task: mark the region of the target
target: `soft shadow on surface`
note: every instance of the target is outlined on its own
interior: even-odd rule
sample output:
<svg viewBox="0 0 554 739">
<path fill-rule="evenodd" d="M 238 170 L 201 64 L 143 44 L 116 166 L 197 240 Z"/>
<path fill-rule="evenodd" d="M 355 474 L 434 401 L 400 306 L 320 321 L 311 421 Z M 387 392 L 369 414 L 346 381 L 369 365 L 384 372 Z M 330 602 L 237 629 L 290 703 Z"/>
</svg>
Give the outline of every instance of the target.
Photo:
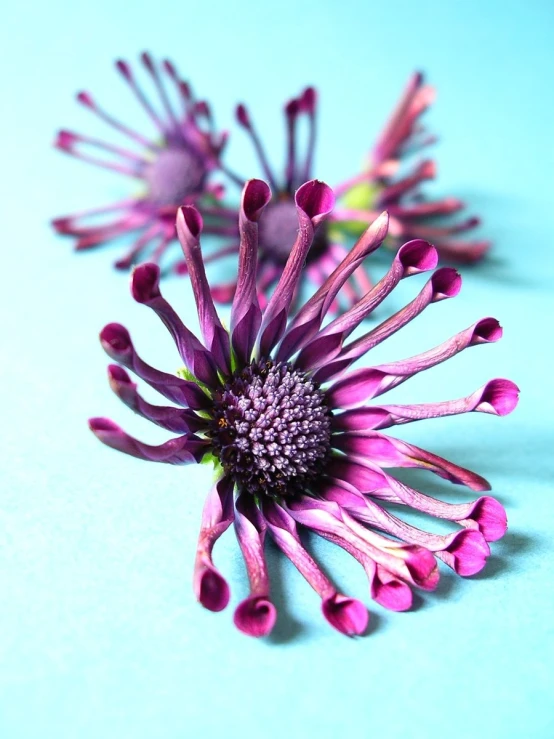
<svg viewBox="0 0 554 739">
<path fill-rule="evenodd" d="M 512 266 L 508 258 L 494 252 L 494 244 L 491 251 L 481 261 L 470 265 L 455 265 L 463 277 L 469 277 L 477 283 L 480 282 L 487 284 L 496 284 L 511 288 L 517 287 L 522 288 L 535 288 L 542 284 L 541 279 L 532 279 L 528 274 L 524 276 Z"/>
<path fill-rule="evenodd" d="M 430 607 L 434 605 L 433 601 L 444 600 L 448 598 L 458 585 L 458 576 L 441 564 L 439 562 L 440 576 L 439 584 L 433 592 L 424 592 L 419 590 L 413 589 L 413 602 L 412 606 L 408 612 L 415 612 Z"/>
<path fill-rule="evenodd" d="M 536 536 L 532 537 L 517 531 L 512 531 L 508 530 L 502 540 L 493 543 L 494 552 L 488 560 L 486 566 L 481 572 L 475 575 L 470 579 L 477 580 L 483 580 L 492 579 L 510 569 L 510 563 L 514 557 L 517 557 L 539 547 L 541 544 L 540 538 Z"/>
<path fill-rule="evenodd" d="M 524 287 L 533 288 L 542 283 L 539 274 L 535 280 L 529 274 L 523 275 L 514 257 L 521 249 L 521 245 L 529 242 L 529 230 L 523 228 L 520 215 L 514 217 L 514 213 L 521 213 L 522 203 L 520 199 L 515 199 L 504 192 L 479 191 L 472 188 L 471 190 L 451 192 L 450 195 L 461 198 L 465 205 L 465 210 L 458 215 L 461 221 L 465 215 L 479 217 L 483 223 L 476 230 L 468 232 L 466 237 L 462 234 L 460 238 L 470 240 L 485 240 L 491 243 L 490 249 L 480 261 L 466 265 L 450 264 L 459 270 L 463 277 L 468 276 L 472 281 L 509 287 Z M 446 219 L 446 223 L 452 223 L 452 219 Z"/>
<path fill-rule="evenodd" d="M 384 620 L 382 615 L 374 611 L 371 607 L 368 609 L 369 613 L 369 620 L 368 625 L 366 629 L 363 634 L 356 638 L 363 638 L 371 636 L 375 633 L 383 630 L 384 624 Z"/>
<path fill-rule="evenodd" d="M 284 573 L 286 563 L 284 556 L 272 542 L 267 542 L 270 544 L 266 548 L 267 561 L 271 584 L 271 598 L 278 612 L 276 624 L 266 641 L 270 644 L 280 645 L 295 640 L 305 629 L 304 625 L 293 617 L 287 607 L 287 595 L 286 580 Z"/>
</svg>

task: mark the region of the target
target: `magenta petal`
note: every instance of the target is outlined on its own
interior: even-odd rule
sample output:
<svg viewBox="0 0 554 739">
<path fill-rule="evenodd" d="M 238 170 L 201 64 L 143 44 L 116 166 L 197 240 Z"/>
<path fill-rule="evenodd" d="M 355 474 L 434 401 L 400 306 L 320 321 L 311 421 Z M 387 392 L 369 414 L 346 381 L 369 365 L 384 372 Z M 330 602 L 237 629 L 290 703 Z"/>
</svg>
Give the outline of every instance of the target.
<svg viewBox="0 0 554 739">
<path fill-rule="evenodd" d="M 212 353 L 205 348 L 197 338 L 184 324 L 168 302 L 163 297 L 159 289 L 160 270 L 158 266 L 147 262 L 134 269 L 132 277 L 132 294 L 136 301 L 149 307 L 157 314 L 173 338 L 180 355 L 186 366 L 200 381 L 212 387 L 218 385 L 217 367 Z"/>
<path fill-rule="evenodd" d="M 437 266 L 438 260 L 438 255 L 435 248 L 426 241 L 417 238 L 406 243 L 398 250 L 398 260 L 402 263 L 406 275 L 416 274 L 433 269 Z"/>
<path fill-rule="evenodd" d="M 329 403 L 335 408 L 348 408 L 381 394 L 404 382 L 416 374 L 445 361 L 468 347 L 498 341 L 502 336 L 502 329 L 497 319 L 486 317 L 435 348 L 410 358 L 396 362 L 352 371 L 333 384 L 328 392 Z"/>
<path fill-rule="evenodd" d="M 271 190 L 263 180 L 253 179 L 247 182 L 244 188 L 242 199 L 242 206 L 245 215 L 248 220 L 253 222 L 257 221 L 264 207 L 268 204 L 271 199 Z"/>
<path fill-rule="evenodd" d="M 386 468 L 399 467 L 411 467 L 429 470 L 439 476 L 456 484 L 462 484 L 473 490 L 479 491 L 490 490 L 490 485 L 486 480 L 475 473 L 416 446 L 376 431 L 356 431 L 335 436 L 335 446 L 349 455 L 357 457 L 356 462 L 368 467 L 367 460 L 371 460 L 371 467 L 377 466 Z"/>
<path fill-rule="evenodd" d="M 147 461 L 153 461 L 179 465 L 195 463 L 199 462 L 206 452 L 207 446 L 205 441 L 189 434 L 174 438 L 160 445 L 154 446 L 143 443 L 128 434 L 110 419 L 104 418 L 90 418 L 89 427 L 98 439 L 107 446 L 129 455 Z"/>
<path fill-rule="evenodd" d="M 120 324 L 112 323 L 105 326 L 100 335 L 100 341 L 105 352 L 113 359 L 131 370 L 139 377 L 145 381 L 166 398 L 183 406 L 189 406 L 194 409 L 208 409 L 211 405 L 211 399 L 201 390 L 197 384 L 155 369 L 142 360 L 135 351 L 129 332 Z"/>
<path fill-rule="evenodd" d="M 444 267 L 436 271 L 431 278 L 431 282 L 434 293 L 432 302 L 436 302 L 443 299 L 455 297 L 460 291 L 462 283 L 462 279 L 459 273 L 454 268 Z"/>
<path fill-rule="evenodd" d="M 196 569 L 193 582 L 193 587 L 198 601 L 207 609 L 214 612 L 218 612 L 224 609 L 228 604 L 230 597 L 230 592 L 228 584 L 222 576 L 213 565 L 206 563 Z"/>
<path fill-rule="evenodd" d="M 206 427 L 207 421 L 192 411 L 186 409 L 164 406 L 158 406 L 148 403 L 137 391 L 136 386 L 122 367 L 118 365 L 108 365 L 108 377 L 111 388 L 124 404 L 136 413 L 165 429 L 180 434 L 195 432 Z"/>
<path fill-rule="evenodd" d="M 460 291 L 461 279 L 458 273 L 450 268 L 441 268 L 434 273 L 417 296 L 403 308 L 388 318 L 376 327 L 341 349 L 340 353 L 331 361 L 320 367 L 313 377 L 319 382 L 324 382 L 331 379 L 348 368 L 351 364 L 413 320 L 431 304 L 455 296 Z M 336 320 L 344 320 L 343 316 Z M 326 330 L 330 329 L 331 323 Z M 356 305 L 353 310 L 356 311 Z"/>
<path fill-rule="evenodd" d="M 505 379 L 496 379 L 489 382 L 483 390 L 480 403 L 477 409 L 486 412 L 501 416 L 507 415 L 513 411 L 517 405 L 519 397 L 519 388 L 512 381 Z"/>
<path fill-rule="evenodd" d="M 194 206 L 185 206 L 180 208 L 177 215 L 178 221 L 181 225 L 180 227 L 183 233 L 187 234 L 186 238 L 198 239 L 203 229 L 203 220 L 199 211 Z"/>
<path fill-rule="evenodd" d="M 246 108 L 243 104 L 239 104 L 236 108 L 235 114 L 238 123 L 245 128 L 249 128 L 251 124 L 249 116 Z"/>
<path fill-rule="evenodd" d="M 159 288 L 160 274 L 160 269 L 156 264 L 150 263 L 146 263 L 136 268 L 133 273 L 131 287 L 133 298 L 140 303 L 145 303 L 161 295 Z"/>
<path fill-rule="evenodd" d="M 487 559 L 490 554 L 490 549 L 482 533 L 478 531 L 464 530 L 456 534 L 447 548 L 435 554 L 458 574 L 462 576 L 470 576 L 479 572 L 484 568 Z"/>
<path fill-rule="evenodd" d="M 439 582 L 440 576 L 434 554 L 424 547 L 413 545 L 408 545 L 403 549 L 408 553 L 404 561 L 413 579 L 414 584 L 425 590 L 434 590 L 437 586 Z"/>
<path fill-rule="evenodd" d="M 317 92 L 314 87 L 309 86 L 304 90 L 300 99 L 300 105 L 302 110 L 312 116 L 315 112 L 317 100 Z"/>
<path fill-rule="evenodd" d="M 403 582 L 381 567 L 375 566 L 375 573 L 371 582 L 370 590 L 372 598 L 381 605 L 390 610 L 397 612 L 407 611 L 411 608 L 413 600 L 413 594 L 411 589 L 408 584 Z"/>
<path fill-rule="evenodd" d="M 197 598 L 202 605 L 213 611 L 221 611 L 228 603 L 230 594 L 228 585 L 225 580 L 213 565 L 212 558 L 212 551 L 216 542 L 234 520 L 233 492 L 234 484 L 229 478 L 221 478 L 213 486 L 204 503 L 201 527 L 198 540 L 197 551 L 194 568 L 193 587 Z"/>
<path fill-rule="evenodd" d="M 272 350 L 281 339 L 286 329 L 288 315 L 298 287 L 307 255 L 312 243 L 315 228 L 331 209 L 334 201 L 332 190 L 325 184 L 315 179 L 304 184 L 296 193 L 296 202 L 299 225 L 298 234 L 278 283 L 264 312 L 259 337 L 259 352 L 261 356 L 269 356 Z"/>
<path fill-rule="evenodd" d="M 435 94 L 432 87 L 424 83 L 424 79 L 422 73 L 416 72 L 411 76 L 405 89 L 397 105 L 378 138 L 372 153 L 375 164 L 391 159 L 397 159 L 401 154 L 403 149 L 416 134 L 419 117 L 432 102 Z"/>
<path fill-rule="evenodd" d="M 202 218 L 197 209 L 192 206 L 184 206 L 178 209 L 176 224 L 177 233 L 185 258 L 194 294 L 199 321 L 204 341 L 217 363 L 219 369 L 224 373 L 229 373 L 231 364 L 229 335 L 222 324 L 216 311 L 207 278 L 199 240 L 203 225 Z"/>
<path fill-rule="evenodd" d="M 386 275 L 357 302 L 354 306 L 331 322 L 302 350 L 295 364 L 301 368 L 315 368 L 329 362 L 340 352 L 344 341 L 354 330 L 391 292 L 402 279 L 436 266 L 438 258 L 435 248 L 423 240 L 416 240 L 403 245 L 396 255 L 390 268 Z M 325 380 L 325 370 L 322 370 L 321 378 Z"/>
<path fill-rule="evenodd" d="M 302 185 L 296 192 L 295 199 L 297 206 L 304 211 L 315 227 L 330 213 L 334 206 L 335 202 L 335 197 L 331 188 L 323 182 L 316 180 L 312 180 Z"/>
<path fill-rule="evenodd" d="M 238 363 L 244 365 L 250 360 L 262 319 L 262 315 L 257 294 L 256 276 L 257 272 L 258 240 L 258 219 L 271 197 L 269 187 L 262 180 L 249 180 L 243 189 L 239 223 L 240 241 L 238 274 L 231 312 L 231 321 L 232 343 Z"/>
<path fill-rule="evenodd" d="M 366 230 L 346 256 L 317 291 L 299 311 L 290 324 L 278 350 L 277 358 L 280 362 L 288 359 L 314 337 L 320 328 L 324 318 L 342 286 L 346 281 L 360 266 L 368 255 L 380 246 L 387 234 L 389 218 L 387 213 L 383 212 Z"/>
<path fill-rule="evenodd" d="M 367 627 L 369 620 L 369 614 L 364 604 L 355 599 L 335 593 L 322 601 L 322 612 L 327 621 L 336 629 L 343 634 L 349 636 L 360 635 L 364 633 Z"/>
<path fill-rule="evenodd" d="M 235 612 L 233 620 L 238 629 L 249 636 L 260 637 L 268 635 L 272 630 L 277 618 L 277 612 L 274 606 L 269 599 L 261 596 L 254 596 L 246 599 L 240 603 Z"/>
<path fill-rule="evenodd" d="M 507 518 L 505 509 L 498 500 L 489 496 L 484 496 L 475 501 L 471 511 L 466 514 L 464 519 L 459 520 L 460 524 L 467 526 L 471 523 L 477 526 L 488 542 L 496 541 L 503 537 L 507 529 Z"/>
</svg>

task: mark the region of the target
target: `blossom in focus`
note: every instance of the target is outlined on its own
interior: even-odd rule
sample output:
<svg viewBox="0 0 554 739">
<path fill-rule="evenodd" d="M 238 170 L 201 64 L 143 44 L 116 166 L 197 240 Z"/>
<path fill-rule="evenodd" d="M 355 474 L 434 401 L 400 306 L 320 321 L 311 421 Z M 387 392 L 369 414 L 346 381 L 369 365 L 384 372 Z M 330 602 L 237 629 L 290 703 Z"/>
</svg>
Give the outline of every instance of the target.
<svg viewBox="0 0 554 739">
<path fill-rule="evenodd" d="M 239 630 L 254 637 L 269 634 L 276 620 L 264 550 L 264 540 L 270 536 L 319 595 L 323 616 L 335 629 L 349 636 L 365 632 L 369 613 L 359 600 L 340 593 L 303 545 L 299 533 L 307 528 L 345 549 L 366 569 L 371 597 L 390 610 L 405 611 L 412 604 L 412 589 L 433 590 L 439 581 L 438 560 L 464 577 L 481 571 L 490 553 L 489 544 L 506 533 L 506 514 L 500 502 L 485 493 L 491 488 L 483 477 L 388 433 L 404 423 L 474 412 L 505 416 L 517 406 L 518 388 L 508 379 L 493 379 L 470 394 L 452 401 L 406 404 L 369 403 L 407 380 L 471 347 L 497 341 L 503 333 L 496 318 L 484 318 L 435 347 L 410 358 L 352 369 L 352 365 L 435 303 L 457 296 L 462 280 L 454 268 L 438 268 L 437 250 L 424 240 L 413 240 L 400 247 L 387 274 L 347 312 L 323 325 L 329 309 L 350 276 L 387 236 L 388 216 L 383 212 L 293 318 L 290 309 L 315 232 L 334 207 L 334 192 L 322 182 L 308 181 L 295 192 L 295 207 L 300 226 L 269 302 L 260 309 L 256 279 L 262 216 L 273 201 L 268 185 L 253 179 L 244 186 L 239 215 L 240 248 L 237 286 L 232 305 L 229 331 L 224 327 L 214 306 L 200 248 L 202 217 L 192 205 L 178 209 L 177 232 L 184 252 L 197 305 L 202 340 L 193 334 L 159 291 L 159 267 L 149 263 L 135 268 L 132 278 L 133 299 L 155 311 L 172 337 L 185 367 L 177 376 L 155 368 L 138 355 L 128 331 L 121 324 L 107 324 L 100 336 L 104 350 L 116 363 L 107 368 L 111 389 L 135 413 L 176 435 L 158 447 L 136 440 L 108 418 L 91 418 L 89 427 L 104 444 L 139 459 L 183 465 L 213 460 L 217 477 L 204 505 L 194 571 L 194 590 L 201 604 L 214 612 L 226 608 L 230 598 L 229 586 L 213 560 L 213 545 L 233 523 L 250 583 L 250 594 L 235 608 L 234 621 Z M 416 468 L 479 493 L 474 501 L 461 503 L 443 502 L 396 479 L 389 468 Z M 431 276 L 413 300 L 389 318 L 353 339 L 351 334 L 403 279 L 429 271 Z M 440 534 L 413 527 L 402 519 L 402 509 L 453 522 L 452 533 Z M 153 405 L 140 395 L 127 369 L 175 405 Z"/>
<path fill-rule="evenodd" d="M 425 82 L 422 73 L 415 73 L 410 79 L 398 104 L 371 151 L 367 168 L 339 188 L 343 206 L 339 226 L 345 226 L 345 232 L 361 233 L 368 222 L 385 207 L 390 214 L 389 234 L 386 245 L 396 250 L 407 238 L 424 237 L 433 243 L 442 259 L 470 264 L 481 259 L 490 247 L 490 243 L 481 239 L 461 236 L 477 227 L 481 221 L 477 217 L 454 218 L 466 207 L 462 201 L 454 197 L 430 198 L 420 192 L 421 185 L 436 176 L 436 165 L 433 159 L 424 159 L 414 163 L 411 156 L 435 142 L 435 137 L 428 134 L 421 120 L 423 114 L 434 100 L 435 90 Z"/>
<path fill-rule="evenodd" d="M 79 92 L 76 100 L 128 141 L 133 148 L 124 147 L 66 130 L 58 131 L 55 143 L 56 148 L 74 157 L 125 176 L 141 184 L 142 192 L 114 203 L 55 219 L 52 224 L 59 233 L 74 237 L 76 250 L 86 250 L 103 244 L 125 234 L 135 234 L 135 239 L 129 251 L 115 263 L 118 268 L 127 269 L 148 254 L 151 261 L 158 262 L 172 241 L 176 240 L 175 223 L 177 208 L 184 204 L 197 204 L 211 220 L 206 231 L 223 235 L 236 229 L 229 229 L 224 221 L 218 222 L 218 216 L 226 211 L 220 207 L 221 186 L 210 182 L 210 174 L 215 170 L 224 170 L 220 157 L 227 135 L 215 131 L 210 108 L 207 102 L 195 99 L 187 82 L 182 80 L 173 64 L 167 60 L 159 65 L 145 52 L 140 58 L 155 91 L 155 105 L 143 90 L 130 65 L 121 59 L 116 62 L 117 70 L 152 122 L 156 134 L 148 137 L 119 121 L 101 107 L 88 92 Z"/>
</svg>

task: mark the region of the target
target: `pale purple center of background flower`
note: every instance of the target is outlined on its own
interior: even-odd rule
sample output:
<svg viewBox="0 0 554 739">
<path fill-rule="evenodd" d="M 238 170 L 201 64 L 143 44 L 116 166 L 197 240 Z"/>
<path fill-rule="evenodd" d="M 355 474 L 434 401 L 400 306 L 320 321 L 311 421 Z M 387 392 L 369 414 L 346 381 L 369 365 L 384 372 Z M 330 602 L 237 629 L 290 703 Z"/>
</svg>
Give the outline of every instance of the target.
<svg viewBox="0 0 554 739">
<path fill-rule="evenodd" d="M 203 158 L 195 152 L 180 146 L 171 145 L 166 149 L 160 151 L 156 158 L 145 170 L 144 177 L 148 187 L 148 198 L 157 205 L 180 206 L 188 195 L 202 192 L 207 172 Z"/>
<path fill-rule="evenodd" d="M 214 452 L 219 458 L 226 473 L 231 475 L 241 490 L 258 495 L 275 497 L 293 494 L 298 491 L 304 492 L 306 483 L 320 473 L 330 451 L 330 412 L 323 393 L 316 384 L 302 372 L 292 369 L 287 363 L 255 362 L 230 380 L 214 397 L 214 413 L 210 431 Z"/>
<path fill-rule="evenodd" d="M 289 199 L 269 203 L 262 213 L 259 222 L 259 247 L 263 255 L 280 264 L 285 264 L 289 256 L 296 239 L 299 227 L 297 210 L 293 200 Z M 308 254 L 307 261 L 311 262 L 327 249 L 328 242 L 324 224 L 316 231 L 312 245 Z"/>
</svg>

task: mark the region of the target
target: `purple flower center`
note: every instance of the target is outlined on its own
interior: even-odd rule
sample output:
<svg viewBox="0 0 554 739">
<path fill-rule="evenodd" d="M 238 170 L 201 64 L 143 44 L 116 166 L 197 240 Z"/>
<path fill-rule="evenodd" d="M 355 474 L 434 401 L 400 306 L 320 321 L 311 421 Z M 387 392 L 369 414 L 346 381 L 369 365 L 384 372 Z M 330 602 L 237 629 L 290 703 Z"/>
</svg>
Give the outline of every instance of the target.
<svg viewBox="0 0 554 739">
<path fill-rule="evenodd" d="M 270 202 L 261 214 L 259 222 L 259 247 L 264 257 L 281 265 L 286 263 L 297 236 L 299 227 L 297 211 L 294 202 L 289 195 L 282 199 Z M 328 248 L 328 241 L 324 223 L 316 231 L 312 245 L 308 254 L 307 261 L 311 262 L 318 258 Z"/>
<path fill-rule="evenodd" d="M 148 199 L 159 206 L 177 206 L 182 205 L 188 195 L 199 193 L 203 190 L 207 171 L 203 157 L 192 149 L 179 144 L 171 144 L 161 151 L 153 162 L 146 167 L 144 177 L 148 187 Z"/>
<path fill-rule="evenodd" d="M 298 370 L 293 370 L 289 364 L 261 361 L 253 363 L 237 374 L 220 390 L 215 393 L 213 419 L 210 430 L 214 453 L 220 460 L 225 472 L 233 478 L 240 489 L 255 495 L 275 497 L 290 496 L 305 490 L 310 481 L 321 473 L 330 451 L 330 411 L 326 403 L 324 393 L 314 381 Z"/>
</svg>

